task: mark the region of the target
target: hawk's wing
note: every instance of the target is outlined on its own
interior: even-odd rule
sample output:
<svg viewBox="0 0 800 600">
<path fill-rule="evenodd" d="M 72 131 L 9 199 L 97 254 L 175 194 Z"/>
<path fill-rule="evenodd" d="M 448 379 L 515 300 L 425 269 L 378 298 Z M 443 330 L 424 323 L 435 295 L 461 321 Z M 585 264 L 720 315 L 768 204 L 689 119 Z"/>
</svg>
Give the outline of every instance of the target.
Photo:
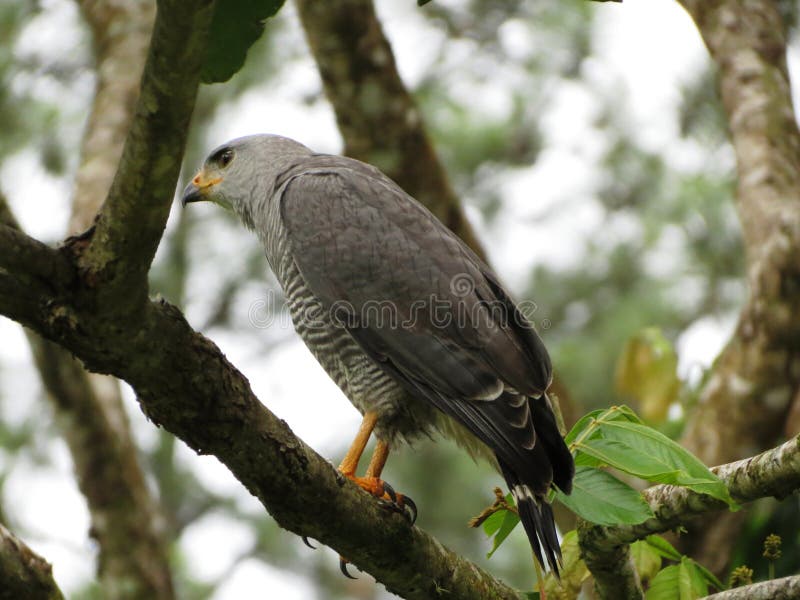
<svg viewBox="0 0 800 600">
<path fill-rule="evenodd" d="M 352 159 L 318 155 L 303 161 L 279 177 L 280 210 L 294 261 L 311 291 L 372 358 L 409 390 L 457 420 L 495 451 L 500 461 L 519 475 L 538 495 L 545 494 L 554 477 L 558 487 L 569 488 L 572 468 L 559 472 L 560 463 L 571 460 L 559 436 L 543 393 L 551 380 L 551 363 L 541 340 L 485 264 L 431 214 L 376 169 Z"/>
</svg>

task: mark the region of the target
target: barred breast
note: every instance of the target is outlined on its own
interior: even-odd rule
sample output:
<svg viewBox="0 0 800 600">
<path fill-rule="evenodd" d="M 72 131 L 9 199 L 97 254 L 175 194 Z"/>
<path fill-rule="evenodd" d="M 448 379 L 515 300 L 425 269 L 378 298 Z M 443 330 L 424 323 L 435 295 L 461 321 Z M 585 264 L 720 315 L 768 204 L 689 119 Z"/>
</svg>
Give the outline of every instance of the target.
<svg viewBox="0 0 800 600">
<path fill-rule="evenodd" d="M 430 405 L 412 396 L 363 351 L 342 325 L 337 323 L 308 287 L 287 249 L 279 242 L 275 248 L 278 260 L 273 269 L 286 297 L 294 328 L 320 364 L 345 395 L 362 414 L 368 411 L 379 413 L 376 434 L 389 442 L 399 437 L 402 441 L 411 441 L 436 426 L 437 419 L 436 410 Z"/>
</svg>

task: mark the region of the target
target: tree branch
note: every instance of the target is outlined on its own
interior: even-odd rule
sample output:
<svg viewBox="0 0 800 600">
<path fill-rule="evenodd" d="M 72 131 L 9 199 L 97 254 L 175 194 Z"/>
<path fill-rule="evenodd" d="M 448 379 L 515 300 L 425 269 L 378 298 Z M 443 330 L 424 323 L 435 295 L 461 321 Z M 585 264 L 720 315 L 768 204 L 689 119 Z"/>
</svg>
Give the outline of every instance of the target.
<svg viewBox="0 0 800 600">
<path fill-rule="evenodd" d="M 371 0 L 340 0 L 336 2 L 317 2 L 313 0 L 295 0 L 309 45 L 319 69 L 326 94 L 334 109 L 339 128 L 345 141 L 345 154 L 377 166 L 394 180 L 407 192 L 425 205 L 445 224 L 458 235 L 478 254 L 485 257 L 482 247 L 464 214 L 462 208 L 428 136 L 414 99 L 408 92 L 399 75 L 391 47 L 383 32 Z"/>
<path fill-rule="evenodd" d="M 92 519 L 92 533 L 100 547 L 99 575 L 106 598 L 150 598 L 154 600 L 168 600 L 174 597 L 165 542 L 162 534 L 163 520 L 159 518 L 138 462 L 117 382 L 105 378 L 100 386 L 101 376 L 91 377 L 66 350 L 42 338 L 30 330 L 25 331 L 44 385 L 54 403 L 60 427 L 70 450 L 81 490 L 87 500 Z M 52 249 L 46 246 L 35 246 L 25 234 L 18 230 L 18 225 L 0 192 L 0 226 L 12 230 L 22 247 L 33 246 L 40 250 L 35 259 L 48 267 L 52 262 Z M 24 260 L 19 269 L 25 273 Z"/>
<path fill-rule="evenodd" d="M 52 249 L 48 246 L 23 234 L 15 228 L 0 220 L 0 268 L 13 275 L 21 281 L 32 282 L 36 280 L 43 282 L 52 282 L 58 285 L 68 284 L 74 277 L 72 270 L 65 261 L 54 259 Z M 0 204 L 5 204 L 1 197 Z"/>
<path fill-rule="evenodd" d="M 56 290 L 48 300 L 36 303 L 28 326 L 77 355 L 89 369 L 121 377 L 133 386 L 143 411 L 153 421 L 182 439 L 199 453 L 215 455 L 263 504 L 282 527 L 325 543 L 385 584 L 388 590 L 406 598 L 419 600 L 439 597 L 471 599 L 497 598 L 518 600 L 521 596 L 473 564 L 443 547 L 439 542 L 417 528 L 410 528 L 403 518 L 379 507 L 373 498 L 339 476 L 332 466 L 295 436 L 286 424 L 266 409 L 253 394 L 246 379 L 227 360 L 214 344 L 191 329 L 179 310 L 165 302 L 147 302 L 137 310 L 137 318 L 121 320 L 85 294 L 76 305 L 63 290 Z M 0 276 L 0 309 L 5 307 Z M 57 318 L 66 313 L 70 319 Z"/>
<path fill-rule="evenodd" d="M 213 0 L 160 0 L 134 120 L 130 128 L 111 189 L 98 217 L 94 233 L 79 262 L 89 285 L 105 284 L 101 287 L 102 301 L 122 314 L 143 302 L 147 293 L 146 277 L 164 228 L 173 198 L 189 121 L 195 100 L 208 31 L 214 4 Z"/>
<path fill-rule="evenodd" d="M 796 258 L 800 250 L 800 138 L 792 104 L 786 58 L 786 28 L 779 13 L 777 3 L 771 0 L 680 0 L 696 24 L 718 68 L 721 97 L 727 113 L 730 133 L 736 155 L 738 175 L 737 203 L 746 249 L 749 297 L 741 313 L 736 332 L 718 359 L 686 428 L 682 443 L 707 464 L 718 464 L 741 458 L 777 443 L 792 400 L 800 391 L 800 348 L 796 342 L 800 337 L 800 287 L 792 283 L 800 279 L 800 265 Z M 693 547 L 686 549 L 719 575 L 728 563 L 742 520 L 740 514 L 725 514 L 718 518 L 697 524 L 705 530 L 702 536 L 683 536 Z"/>
<path fill-rule="evenodd" d="M 706 596 L 704 600 L 791 600 L 800 597 L 800 576 L 796 575 L 757 583 L 728 590 L 723 591 L 712 595 Z"/>
<path fill-rule="evenodd" d="M 44 559 L 35 553 L 23 542 L 14 536 L 10 531 L 0 524 L 0 583 L 0 600 L 15 600 L 21 598 L 32 600 L 63 600 L 63 596 L 53 578 L 51 565 Z"/>
<path fill-rule="evenodd" d="M 668 485 L 657 485 L 642 493 L 656 517 L 637 525 L 611 527 L 581 523 L 578 529 L 582 555 L 594 577 L 601 598 L 622 598 L 620 585 L 628 586 L 631 577 L 628 553 L 622 549 L 635 540 L 644 538 L 649 535 L 674 529 L 693 516 L 727 508 L 725 503 L 710 496 L 693 492 L 687 488 Z M 800 488 L 800 435 L 780 446 L 753 457 L 713 468 L 713 472 L 726 484 L 732 497 L 738 502 L 743 503 L 770 496 L 782 498 Z"/>
</svg>

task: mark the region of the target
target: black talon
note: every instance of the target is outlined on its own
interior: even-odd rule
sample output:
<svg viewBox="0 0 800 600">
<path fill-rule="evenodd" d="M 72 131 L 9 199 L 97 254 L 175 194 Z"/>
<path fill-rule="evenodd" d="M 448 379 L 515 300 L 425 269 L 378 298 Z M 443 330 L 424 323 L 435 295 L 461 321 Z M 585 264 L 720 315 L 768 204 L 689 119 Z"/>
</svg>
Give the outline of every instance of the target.
<svg viewBox="0 0 800 600">
<path fill-rule="evenodd" d="M 387 483 L 383 481 L 384 492 L 388 495 L 392 502 L 392 503 L 397 504 L 397 495 L 393 488 Z"/>
<path fill-rule="evenodd" d="M 409 519 L 409 524 L 413 526 L 415 524 L 418 514 L 417 507 L 415 503 L 411 498 L 407 496 L 403 496 L 403 500 L 404 508 L 408 508 L 408 512 L 404 510 L 404 515 Z"/>
<path fill-rule="evenodd" d="M 301 536 L 303 543 L 307 546 L 312 549 L 316 549 L 316 547 L 312 545 L 309 541 L 307 536 Z"/>
<path fill-rule="evenodd" d="M 357 579 L 357 577 L 353 576 L 347 571 L 347 566 L 350 562 L 340 556 L 340 570 L 344 576 L 350 579 Z"/>
</svg>

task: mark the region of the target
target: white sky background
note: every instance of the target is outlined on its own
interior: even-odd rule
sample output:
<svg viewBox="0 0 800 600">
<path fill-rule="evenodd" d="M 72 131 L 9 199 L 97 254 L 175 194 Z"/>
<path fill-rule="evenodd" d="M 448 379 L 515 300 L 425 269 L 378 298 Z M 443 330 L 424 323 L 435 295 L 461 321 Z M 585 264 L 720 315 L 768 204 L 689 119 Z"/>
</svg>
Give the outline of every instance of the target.
<svg viewBox="0 0 800 600">
<path fill-rule="evenodd" d="M 467 208 L 503 277 L 514 289 L 537 262 L 568 266 L 578 259 L 578 243 L 599 226 L 603 210 L 591 196 L 595 174 L 591 164 L 602 152 L 602 141 L 586 135 L 595 110 L 593 99 L 579 85 L 564 85 L 543 120 L 548 145 L 535 165 L 503 178 L 504 211 L 491 227 L 480 221 L 479 212 Z M 677 167 L 691 169 L 702 156 L 677 140 L 674 118 L 682 83 L 691 80 L 708 58 L 689 17 L 671 0 L 626 0 L 624 5 L 597 3 L 592 9 L 600 14 L 594 38 L 594 57 L 584 65 L 585 75 L 609 93 L 630 99 L 625 105 L 644 145 L 664 152 Z M 0 455 L 0 461 L 14 463 L 2 500 L 17 532 L 54 565 L 55 577 L 67 595 L 93 576 L 95 565 L 85 557 L 97 552 L 87 535 L 90 519 L 74 480 L 69 454 L 52 427 L 37 435 L 37 451 L 56 457 L 52 467 Z M 358 415 L 298 341 L 288 342 L 265 360 L 235 335 L 208 332 L 250 380 L 257 395 L 301 437 L 325 456 L 345 444 L 358 425 Z M 338 152 L 342 144 L 331 112 L 326 106 L 309 107 L 296 99 L 319 90 L 319 80 L 310 57 L 285 73 L 280 81 L 250 92 L 225 111 L 209 131 L 208 149 L 233 137 L 256 132 L 274 132 L 293 137 L 320 151 Z M 70 180 L 46 176 L 31 152 L 22 152 L 2 165 L 0 182 L 25 230 L 38 238 L 54 242 L 62 237 L 68 215 Z M 17 423 L 43 411 L 42 391 L 19 326 L 0 317 L 0 419 Z M 422 76 L 444 36 L 421 17 L 413 0 L 382 0 L 377 6 L 406 81 L 412 84 Z M 249 532 L 225 519 L 212 516 L 192 526 L 181 541 L 189 563 L 198 575 L 222 572 L 249 540 Z M 19 41 L 18 53 L 51 55 L 80 52 L 75 3 L 67 0 L 47 0 L 47 11 Z M 288 600 L 311 598 L 311 585 L 250 560 L 242 564 L 215 596 L 219 600 L 251 597 L 255 591 Z M 695 323 L 678 341 L 681 373 L 690 373 L 695 365 L 709 365 L 733 327 L 733 318 Z M 211 489 L 256 503 L 216 459 L 196 456 L 183 446 L 181 457 Z M 188 282 L 189 298 L 187 317 L 197 327 L 208 310 L 202 291 L 214 274 L 202 272 Z M 211 257 L 227 244 L 257 244 L 255 238 L 218 231 L 193 252 L 195 262 Z M 68 111 L 83 113 L 91 95 L 91 80 L 74 82 L 70 95 L 62 97 Z M 154 431 L 131 400 L 128 405 L 140 444 L 153 443 Z M 529 41 L 511 24 L 501 30 L 501 38 L 510 50 L 524 51 Z M 567 197 L 571 208 L 542 227 L 534 218 Z M 488 111 L 505 101 L 501 91 L 479 96 Z M 291 15 L 293 44 L 305 45 L 290 3 L 283 11 Z M 662 264 L 653 264 L 653 269 L 668 269 L 673 252 L 666 246 Z M 470 60 L 462 49 L 454 48 L 453 63 Z M 236 319 L 247 320 L 249 306 L 237 306 Z M 621 223 L 619 235 L 636 235 Z M 789 65 L 795 66 L 798 53 L 793 47 Z M 197 206 L 196 211 L 218 210 L 210 206 Z M 79 137 L 81 124 L 76 121 L 73 134 Z"/>
</svg>

